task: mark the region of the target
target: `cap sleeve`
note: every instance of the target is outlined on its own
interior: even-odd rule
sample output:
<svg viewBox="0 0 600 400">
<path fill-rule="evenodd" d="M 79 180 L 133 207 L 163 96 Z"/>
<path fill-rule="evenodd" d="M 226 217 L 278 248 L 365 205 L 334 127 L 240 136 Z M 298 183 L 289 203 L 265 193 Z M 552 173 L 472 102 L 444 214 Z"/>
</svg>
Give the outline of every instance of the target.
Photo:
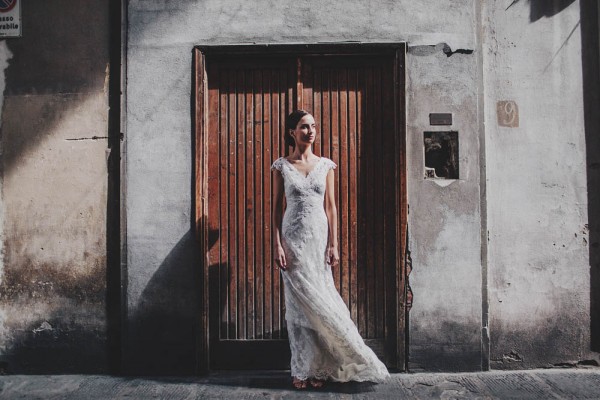
<svg viewBox="0 0 600 400">
<path fill-rule="evenodd" d="M 327 169 L 335 169 L 337 166 L 338 165 L 331 160 L 327 158 L 325 158 L 325 165 Z"/>
<path fill-rule="evenodd" d="M 281 157 L 274 161 L 271 167 L 271 170 L 276 170 L 281 171 L 283 166 L 283 158 Z"/>
</svg>

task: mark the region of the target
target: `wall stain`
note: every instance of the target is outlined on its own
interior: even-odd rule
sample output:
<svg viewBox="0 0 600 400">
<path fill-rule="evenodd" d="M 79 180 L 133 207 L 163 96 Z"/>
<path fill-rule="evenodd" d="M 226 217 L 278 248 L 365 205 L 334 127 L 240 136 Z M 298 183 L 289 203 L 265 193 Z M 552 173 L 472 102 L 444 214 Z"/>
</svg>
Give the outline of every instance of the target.
<svg viewBox="0 0 600 400">
<path fill-rule="evenodd" d="M 106 270 L 104 257 L 101 257 L 87 264 L 89 272 L 83 276 L 76 275 L 76 268 L 71 268 L 67 266 L 58 266 L 45 263 L 37 266 L 32 263 L 25 263 L 16 268 L 14 264 L 5 269 L 4 279 L 0 285 L 0 303 L 24 298 L 39 299 L 43 300 L 53 297 L 64 297 L 74 300 L 79 303 L 103 303 L 105 299 L 106 284 L 105 279 Z"/>
</svg>

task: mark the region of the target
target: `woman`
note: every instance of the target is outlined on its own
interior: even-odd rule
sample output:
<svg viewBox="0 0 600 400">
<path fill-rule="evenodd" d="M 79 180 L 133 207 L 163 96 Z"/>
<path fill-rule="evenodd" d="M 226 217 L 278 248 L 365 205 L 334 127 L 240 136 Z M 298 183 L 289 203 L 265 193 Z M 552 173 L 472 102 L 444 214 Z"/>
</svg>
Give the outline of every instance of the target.
<svg viewBox="0 0 600 400">
<path fill-rule="evenodd" d="M 335 287 L 330 267 L 339 263 L 337 232 L 337 214 L 334 191 L 334 162 L 324 157 L 317 157 L 311 150 L 317 134 L 314 117 L 304 110 L 296 110 L 287 117 L 285 142 L 294 147 L 294 152 L 287 158 L 282 157 L 273 162 L 274 178 L 274 205 L 273 232 L 275 264 L 280 270 L 284 285 L 287 327 L 291 351 L 291 370 L 294 388 L 305 389 L 309 383 L 314 387 L 321 387 L 326 379 L 339 382 L 356 381 L 369 381 L 380 382 L 389 376 L 386 367 L 365 344 L 350 316 L 349 311 Z M 283 211 L 284 193 L 286 201 L 285 215 Z"/>
</svg>

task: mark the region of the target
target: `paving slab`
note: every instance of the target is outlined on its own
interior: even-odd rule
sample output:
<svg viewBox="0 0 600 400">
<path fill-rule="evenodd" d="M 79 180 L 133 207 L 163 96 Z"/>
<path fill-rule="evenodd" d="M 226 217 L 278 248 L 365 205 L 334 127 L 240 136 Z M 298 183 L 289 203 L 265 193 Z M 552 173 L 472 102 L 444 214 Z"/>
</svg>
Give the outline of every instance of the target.
<svg viewBox="0 0 600 400">
<path fill-rule="evenodd" d="M 292 388 L 288 371 L 238 371 L 216 372 L 200 377 L 131 377 L 100 375 L 8 375 L 0 376 L 0 399 L 141 399 L 341 399 L 544 399 L 600 399 L 600 368 L 586 368 L 515 371 L 495 371 L 471 373 L 411 373 L 393 374 L 385 384 L 359 383 L 328 383 L 324 388 L 299 391 Z"/>
</svg>

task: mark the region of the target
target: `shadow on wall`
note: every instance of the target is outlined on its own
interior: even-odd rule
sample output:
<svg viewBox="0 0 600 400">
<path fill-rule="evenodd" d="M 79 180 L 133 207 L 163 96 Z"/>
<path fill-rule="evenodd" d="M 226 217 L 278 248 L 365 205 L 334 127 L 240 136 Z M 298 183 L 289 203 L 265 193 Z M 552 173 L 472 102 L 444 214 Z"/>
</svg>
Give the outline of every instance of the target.
<svg viewBox="0 0 600 400">
<path fill-rule="evenodd" d="M 83 154 L 87 150 L 102 162 L 105 156 L 101 144 L 99 153 L 89 147 L 90 141 L 64 142 L 64 135 L 86 136 L 93 127 L 103 132 L 103 125 L 96 124 L 105 114 L 106 107 L 102 100 L 106 65 L 108 61 L 108 11 L 106 2 L 57 0 L 50 2 L 42 0 L 29 0 L 22 11 L 24 24 L 23 37 L 5 40 L 13 56 L 5 73 L 6 83 L 1 135 L 4 208 L 8 204 L 7 199 L 13 199 L 13 210 L 26 203 L 29 218 L 18 220 L 12 225 L 8 214 L 4 226 L 4 275 L 0 289 L 0 343 L 3 363 L 0 367 L 14 373 L 108 373 L 106 345 L 107 334 L 105 300 L 106 264 L 103 245 L 103 234 L 95 234 L 104 229 L 104 218 L 83 221 L 88 211 L 97 216 L 103 214 L 105 205 L 102 197 L 89 196 L 103 190 L 97 189 L 104 177 L 99 178 L 84 167 L 61 157 Z M 25 171 L 24 162 L 45 162 L 42 172 L 57 171 L 54 177 L 58 183 L 74 182 L 85 173 L 91 173 L 83 184 L 73 186 L 73 191 L 64 194 L 72 200 L 73 207 L 64 215 L 49 198 L 49 186 L 37 185 L 29 178 L 38 176 L 33 168 Z M 32 187 L 30 203 L 18 196 L 18 187 Z M 19 179 L 12 186 L 6 178 L 11 174 Z M 29 252 L 39 242 L 44 243 L 44 248 Z M 50 244 L 49 238 L 55 243 L 63 239 L 61 246 Z M 83 242 L 84 251 L 79 252 L 79 245 Z"/>
<path fill-rule="evenodd" d="M 125 341 L 124 373 L 130 375 L 173 375 L 184 376 L 197 374 L 199 365 L 205 360 L 197 360 L 198 352 L 197 344 L 202 334 L 201 330 L 208 328 L 201 325 L 203 276 L 204 270 L 200 249 L 193 230 L 189 230 L 179 241 L 166 257 L 152 277 L 143 291 L 134 312 L 128 318 L 128 330 Z M 221 359 L 211 360 L 211 369 L 231 368 L 232 364 L 238 369 L 272 368 L 270 357 L 253 358 L 257 354 L 235 354 L 221 355 Z M 216 314 L 211 317 L 211 332 L 233 332 L 236 324 L 220 321 Z M 228 264 L 209 265 L 210 282 L 219 282 L 218 274 L 228 274 Z M 287 338 L 287 331 L 285 327 L 281 330 L 271 331 L 268 336 L 256 335 L 251 339 L 260 339 Z M 210 230 L 208 236 L 208 249 L 212 248 L 218 242 L 219 236 L 217 230 Z M 213 306 L 218 300 L 219 285 L 214 285 L 209 288 Z M 225 309 L 221 307 L 219 315 L 225 314 Z M 286 344 L 283 351 L 290 351 Z M 283 358 L 289 360 L 289 354 Z M 231 357 L 237 357 L 232 363 Z"/>
<path fill-rule="evenodd" d="M 411 339 L 409 363 L 409 371 L 414 372 L 445 372 L 450 371 L 473 372 L 482 370 L 482 353 L 478 321 L 464 319 L 458 322 L 450 321 L 445 313 L 438 311 L 431 315 L 432 326 L 429 321 L 425 321 L 423 325 L 419 325 L 420 321 L 414 321 L 411 327 Z"/>
<path fill-rule="evenodd" d="M 198 345 L 202 328 L 201 323 L 203 279 L 203 271 L 204 265 L 195 233 L 196 217 L 192 211 L 188 230 L 164 259 L 147 284 L 133 310 L 128 314 L 126 310 L 132 308 L 125 305 L 122 317 L 124 322 L 121 334 L 122 346 L 121 373 L 127 375 L 195 375 L 198 371 Z M 192 149 L 191 166 L 193 172 L 195 167 L 195 139 L 192 134 L 190 144 Z M 190 180 L 190 198 L 195 199 L 195 177 L 193 173 Z M 192 91 L 190 95 L 190 115 L 194 115 L 194 96 Z M 219 237 L 209 233 L 209 248 L 213 246 Z M 191 131 L 194 131 L 195 121 L 191 118 Z"/>
<path fill-rule="evenodd" d="M 584 108 L 584 114 L 586 145 L 586 163 L 588 198 L 589 255 L 590 267 L 590 307 L 591 347 L 593 351 L 600 352 L 600 134 L 600 115 L 598 111 L 600 107 L 600 51 L 599 47 L 598 6 L 597 0 L 581 0 L 581 23 Z"/>
<path fill-rule="evenodd" d="M 576 1 L 574 0 L 527 0 L 530 4 L 530 22 L 534 22 L 544 17 L 551 17 L 559 13 L 570 5 Z M 513 0 L 506 9 L 507 10 L 522 0 Z"/>
<path fill-rule="evenodd" d="M 0 358 L 0 373 L 35 373 L 39 374 L 68 373 L 105 373 L 107 363 L 105 326 L 102 317 L 104 313 L 105 282 L 103 278 L 105 273 L 105 263 L 101 260 L 96 260 L 89 268 L 88 274 L 75 276 L 69 271 L 50 264 L 34 265 L 29 259 L 21 263 L 20 269 L 11 269 L 6 272 L 0 287 L 0 305 L 12 318 L 4 320 L 3 354 Z M 20 314 L 21 318 L 13 317 Z"/>
<path fill-rule="evenodd" d="M 199 332 L 201 283 L 201 264 L 194 233 L 191 229 L 179 241 L 163 261 L 143 291 L 134 313 L 129 316 L 128 333 L 126 340 L 126 350 L 125 373 L 156 375 L 189 375 L 194 373 L 196 365 L 196 344 Z"/>
<path fill-rule="evenodd" d="M 534 22 L 544 17 L 551 17 L 559 13 L 573 3 L 576 0 L 530 0 L 530 22 Z"/>
<path fill-rule="evenodd" d="M 106 77 L 106 66 L 108 62 L 108 9 L 106 4 L 92 0 L 84 0 L 74 3 L 67 0 L 57 0 L 51 3 L 43 0 L 29 0 L 27 6 L 23 8 L 22 18 L 26 23 L 22 38 L 7 39 L 7 44 L 13 56 L 5 73 L 6 85 L 4 97 L 19 96 L 52 95 L 48 100 L 45 96 L 29 101 L 34 105 L 20 112 L 17 118 L 35 120 L 36 128 L 23 132 L 19 132 L 19 137 L 11 137 L 10 148 L 3 151 L 2 157 L 4 173 L 15 167 L 23 156 L 43 143 L 68 114 L 71 106 L 79 104 L 103 91 Z M 69 98 L 77 98 L 81 98 L 80 102 L 69 102 Z M 3 122 L 10 117 L 3 113 Z"/>
</svg>

